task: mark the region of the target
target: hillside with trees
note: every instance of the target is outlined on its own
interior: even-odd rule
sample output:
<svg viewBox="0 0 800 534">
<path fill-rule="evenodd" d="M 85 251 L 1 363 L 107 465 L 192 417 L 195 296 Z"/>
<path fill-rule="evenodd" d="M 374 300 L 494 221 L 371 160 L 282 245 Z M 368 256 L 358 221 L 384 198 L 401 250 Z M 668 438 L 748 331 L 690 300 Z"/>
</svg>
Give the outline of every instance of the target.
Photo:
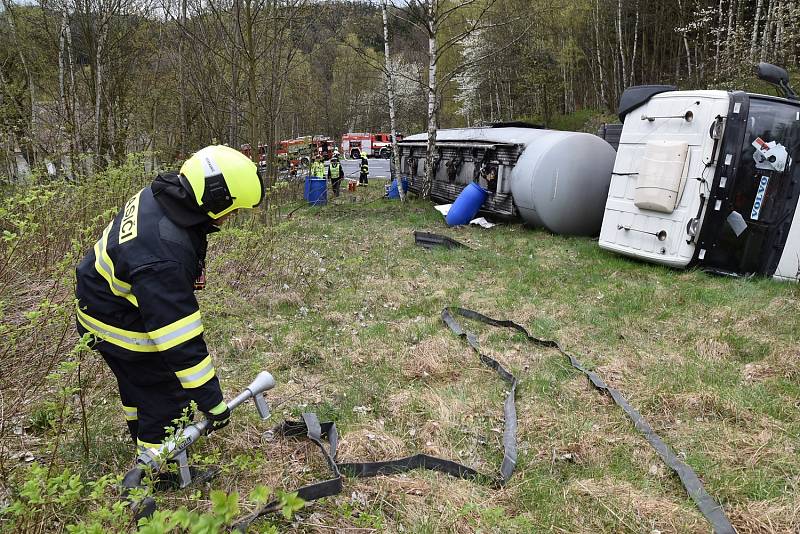
<svg viewBox="0 0 800 534">
<path fill-rule="evenodd" d="M 214 140 L 237 147 L 244 143 L 270 145 L 283 138 L 318 133 L 339 137 L 343 132 L 387 130 L 388 118 L 380 3 L 355 1 L 245 0 L 241 2 L 181 0 L 107 0 L 18 2 L 3 0 L 0 69 L 0 140 L 4 149 L 5 176 L 17 176 L 16 161 L 21 155 L 32 169 L 51 162 L 50 170 L 66 176 L 122 160 L 130 152 L 151 152 L 160 161 L 174 161 Z M 558 127 L 576 125 L 558 118 L 573 114 L 609 116 L 625 87 L 638 84 L 674 84 L 682 88 L 753 88 L 752 64 L 764 60 L 794 69 L 800 48 L 799 3 L 785 0 L 572 0 L 556 4 L 537 0 L 479 0 L 463 3 L 433 2 L 441 9 L 455 8 L 433 32 L 441 48 L 436 53 L 435 115 L 442 128 L 523 119 Z M 389 32 L 398 105 L 398 129 L 409 134 L 427 128 L 430 50 L 425 0 L 389 5 Z"/>
</svg>

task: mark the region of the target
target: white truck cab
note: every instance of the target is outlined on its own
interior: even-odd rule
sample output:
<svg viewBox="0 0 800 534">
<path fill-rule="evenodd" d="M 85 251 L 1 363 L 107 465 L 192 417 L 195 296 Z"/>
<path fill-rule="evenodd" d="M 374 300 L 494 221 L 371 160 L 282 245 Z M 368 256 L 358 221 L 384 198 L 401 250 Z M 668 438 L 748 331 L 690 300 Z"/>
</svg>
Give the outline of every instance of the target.
<svg viewBox="0 0 800 534">
<path fill-rule="evenodd" d="M 800 189 L 800 173 L 793 158 L 800 153 L 800 105 L 787 83 L 788 77 L 782 69 L 763 63 L 759 68 L 759 76 L 782 88 L 787 98 L 716 90 L 696 91 L 679 91 L 667 86 L 638 86 L 627 89 L 620 102 L 620 117 L 624 123 L 604 213 L 599 242 L 602 248 L 633 257 L 678 268 L 694 266 L 717 273 L 740 276 L 756 274 L 797 281 L 800 274 L 800 217 L 796 210 Z"/>
</svg>

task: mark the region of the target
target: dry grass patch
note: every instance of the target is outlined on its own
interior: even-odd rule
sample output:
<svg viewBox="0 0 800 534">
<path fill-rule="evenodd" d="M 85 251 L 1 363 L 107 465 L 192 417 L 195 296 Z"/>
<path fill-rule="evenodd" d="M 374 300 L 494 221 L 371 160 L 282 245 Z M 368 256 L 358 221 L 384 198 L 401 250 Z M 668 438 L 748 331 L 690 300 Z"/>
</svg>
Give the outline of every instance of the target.
<svg viewBox="0 0 800 534">
<path fill-rule="evenodd" d="M 800 532 L 800 501 L 796 499 L 787 502 L 778 500 L 762 501 L 754 501 L 733 506 L 727 509 L 729 517 L 736 528 L 738 534 L 795 534 Z"/>
<path fill-rule="evenodd" d="M 605 477 L 600 479 L 586 479 L 575 481 L 568 486 L 567 491 L 578 496 L 590 497 L 600 507 L 606 510 L 617 521 L 617 529 L 632 532 L 650 532 L 656 529 L 662 533 L 708 533 L 708 525 L 699 513 L 669 499 L 635 487 L 627 482 Z M 588 523 L 586 532 L 592 531 L 593 519 L 587 517 Z"/>
<path fill-rule="evenodd" d="M 402 523 L 410 527 L 411 532 L 415 531 L 414 525 L 420 526 L 425 524 L 426 530 L 439 533 L 472 533 L 477 531 L 472 520 L 461 511 L 469 504 L 483 502 L 485 489 L 473 482 L 457 479 L 447 475 L 430 473 L 426 474 L 419 473 L 415 476 L 423 476 L 429 488 L 427 493 L 418 494 L 410 493 L 401 496 L 401 504 L 398 509 L 402 517 Z M 398 477 L 385 478 L 385 483 L 389 485 Z"/>
<path fill-rule="evenodd" d="M 781 350 L 775 350 L 765 361 L 748 363 L 743 369 L 745 382 L 761 382 L 769 378 L 780 377 L 794 381 L 800 381 L 800 350 L 796 347 L 791 347 Z"/>
<path fill-rule="evenodd" d="M 409 378 L 429 378 L 440 379 L 451 378 L 459 376 L 460 364 L 456 365 L 454 361 L 456 358 L 452 355 L 464 352 L 462 343 L 452 337 L 435 336 L 427 338 L 404 351 L 400 356 L 403 360 L 400 365 L 403 375 Z"/>
<path fill-rule="evenodd" d="M 403 440 L 388 432 L 377 429 L 373 426 L 367 429 L 361 429 L 349 430 L 345 433 L 340 435 L 338 461 L 343 462 L 354 462 L 379 461 L 407 456 L 408 452 Z"/>
<path fill-rule="evenodd" d="M 387 396 L 385 405 L 390 415 L 395 418 L 399 418 L 408 414 L 413 401 L 414 393 L 407 389 L 402 389 L 393 392 Z"/>
<path fill-rule="evenodd" d="M 654 419 L 662 423 L 676 424 L 681 421 L 694 420 L 698 422 L 706 420 L 726 421 L 738 423 L 753 422 L 755 415 L 728 399 L 721 398 L 719 394 L 712 391 L 707 390 L 699 392 L 688 392 L 672 394 L 662 394 L 653 392 L 648 404 L 649 409 Z"/>
<path fill-rule="evenodd" d="M 722 361 L 730 359 L 732 354 L 732 349 L 728 343 L 711 338 L 704 338 L 698 340 L 695 345 L 695 349 L 698 355 L 705 361 Z"/>
</svg>

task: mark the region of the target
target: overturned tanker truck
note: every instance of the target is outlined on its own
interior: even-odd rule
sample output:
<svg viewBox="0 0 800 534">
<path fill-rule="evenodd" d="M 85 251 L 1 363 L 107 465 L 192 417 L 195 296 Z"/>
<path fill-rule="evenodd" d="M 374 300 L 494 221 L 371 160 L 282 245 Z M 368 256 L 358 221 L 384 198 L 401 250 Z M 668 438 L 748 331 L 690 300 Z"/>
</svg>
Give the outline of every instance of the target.
<svg viewBox="0 0 800 534">
<path fill-rule="evenodd" d="M 796 210 L 800 191 L 800 173 L 793 161 L 800 148 L 800 101 L 789 85 L 786 70 L 763 62 L 757 69 L 758 77 L 778 87 L 783 97 L 722 90 L 679 91 L 673 86 L 638 86 L 627 89 L 620 99 L 621 137 L 618 126 L 603 130 L 601 135 L 619 138 L 617 152 L 601 139 L 592 135 L 504 126 L 440 131 L 435 177 L 431 193 L 433 200 L 451 202 L 471 180 L 496 191 L 483 206 L 484 213 L 523 221 L 561 234 L 598 235 L 601 248 L 636 258 L 677 268 L 695 267 L 721 274 L 737 276 L 761 275 L 795 281 L 800 280 L 800 213 Z M 419 190 L 424 172 L 425 134 L 408 137 L 401 145 L 401 165 L 411 191 Z"/>
<path fill-rule="evenodd" d="M 526 224 L 545 227 L 554 233 L 576 235 L 595 235 L 599 232 L 616 152 L 607 142 L 592 134 L 548 130 L 525 123 L 499 123 L 488 127 L 438 130 L 437 135 L 437 152 L 434 158 L 435 175 L 430 198 L 443 203 L 452 202 L 469 183 L 476 182 L 490 193 L 481 210 L 485 214 L 505 220 L 522 219 Z M 409 191 L 420 193 L 425 172 L 427 134 L 419 134 L 408 137 L 399 143 L 402 176 L 408 179 Z"/>
</svg>

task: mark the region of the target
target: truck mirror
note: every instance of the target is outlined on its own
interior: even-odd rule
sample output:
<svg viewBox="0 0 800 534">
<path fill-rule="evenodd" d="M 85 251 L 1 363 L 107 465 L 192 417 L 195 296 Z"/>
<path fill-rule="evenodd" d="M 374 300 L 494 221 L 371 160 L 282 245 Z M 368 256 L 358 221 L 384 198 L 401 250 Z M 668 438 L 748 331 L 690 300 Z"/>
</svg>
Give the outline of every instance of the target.
<svg viewBox="0 0 800 534">
<path fill-rule="evenodd" d="M 760 62 L 756 67 L 756 74 L 758 78 L 780 88 L 785 98 L 793 100 L 798 100 L 797 95 L 789 85 L 789 77 L 788 72 L 784 69 L 775 65 L 764 62 Z"/>
<path fill-rule="evenodd" d="M 782 82 L 787 84 L 789 80 L 788 73 L 785 69 L 765 62 L 761 62 L 756 67 L 756 74 L 758 78 L 774 85 L 780 86 Z"/>
</svg>

